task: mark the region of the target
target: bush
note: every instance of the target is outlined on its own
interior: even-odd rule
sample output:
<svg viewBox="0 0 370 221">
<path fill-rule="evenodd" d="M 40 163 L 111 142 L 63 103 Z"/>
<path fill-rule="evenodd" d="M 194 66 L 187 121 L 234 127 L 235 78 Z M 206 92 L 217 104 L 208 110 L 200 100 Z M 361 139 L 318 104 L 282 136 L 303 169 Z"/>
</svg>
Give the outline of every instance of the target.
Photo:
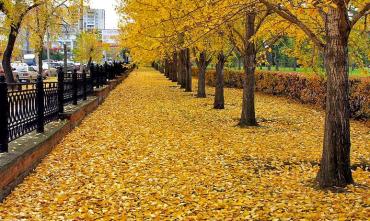
<svg viewBox="0 0 370 221">
<path fill-rule="evenodd" d="M 325 108 L 326 94 L 326 80 L 317 76 L 309 76 L 298 73 L 287 73 L 267 71 L 256 71 L 255 77 L 256 79 L 256 90 L 264 93 L 287 97 L 305 104 L 312 104 L 320 107 L 324 109 Z M 370 115 L 370 77 L 364 78 L 350 78 L 350 109 L 351 117 L 357 119 L 368 119 Z M 225 70 L 224 75 L 225 87 L 239 88 L 243 88 L 243 78 L 244 72 L 241 71 Z M 208 85 L 215 86 L 215 78 L 216 74 L 215 70 L 209 70 L 206 74 L 206 81 Z M 194 67 L 192 72 L 194 76 L 197 76 L 198 70 Z"/>
</svg>

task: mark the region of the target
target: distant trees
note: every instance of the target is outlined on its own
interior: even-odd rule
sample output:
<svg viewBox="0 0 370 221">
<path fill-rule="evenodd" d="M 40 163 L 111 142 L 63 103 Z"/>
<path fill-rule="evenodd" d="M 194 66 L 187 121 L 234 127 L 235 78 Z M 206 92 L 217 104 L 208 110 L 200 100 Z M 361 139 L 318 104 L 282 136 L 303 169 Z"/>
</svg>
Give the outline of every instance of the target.
<svg viewBox="0 0 370 221">
<path fill-rule="evenodd" d="M 0 11 L 5 14 L 5 24 L 2 31 L 7 33 L 7 38 L 4 47 L 5 47 L 2 59 L 2 63 L 6 76 L 7 82 L 14 82 L 11 66 L 11 61 L 17 38 L 23 25 L 27 26 L 31 32 L 33 44 L 41 59 L 44 38 L 47 30 L 50 27 L 54 29 L 52 33 L 56 34 L 59 33 L 60 23 L 68 20 L 76 15 L 73 8 L 80 4 L 80 0 L 19 0 L 15 1 L 9 0 L 2 0 L 0 4 Z"/>
<path fill-rule="evenodd" d="M 39 6 L 44 3 L 41 1 L 36 1 L 38 0 L 30 1 L 22 0 L 16 1 L 4 0 L 0 5 L 0 10 L 4 13 L 6 17 L 6 21 L 5 21 L 8 25 L 8 39 L 5 48 L 3 56 L 2 61 L 3 68 L 5 72 L 7 82 L 14 82 L 11 65 L 11 59 L 15 45 L 17 37 L 20 31 L 23 20 L 28 13 L 35 8 Z"/>
<path fill-rule="evenodd" d="M 42 74 L 42 58 L 44 46 L 45 36 L 48 35 L 48 39 L 56 37 L 61 33 L 61 28 L 63 23 L 74 24 L 78 19 L 78 13 L 77 11 L 79 2 L 76 0 L 74 2 L 66 0 L 43 0 L 42 4 L 35 8 L 33 13 L 30 13 L 26 18 L 24 22 L 26 27 L 31 31 L 31 36 L 30 40 L 32 43 L 33 47 L 38 55 L 38 63 L 39 73 Z"/>
</svg>

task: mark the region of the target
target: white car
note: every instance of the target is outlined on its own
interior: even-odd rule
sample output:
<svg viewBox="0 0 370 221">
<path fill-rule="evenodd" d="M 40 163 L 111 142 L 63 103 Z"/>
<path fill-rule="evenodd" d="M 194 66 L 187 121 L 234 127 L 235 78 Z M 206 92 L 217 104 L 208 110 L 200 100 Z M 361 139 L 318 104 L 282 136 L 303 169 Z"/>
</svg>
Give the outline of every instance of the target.
<svg viewBox="0 0 370 221">
<path fill-rule="evenodd" d="M 18 66 L 14 72 L 17 80 L 21 82 L 31 82 L 36 81 L 38 73 L 34 67 L 28 66 Z"/>
<path fill-rule="evenodd" d="M 20 67 L 27 67 L 29 66 L 25 63 L 19 62 L 21 61 L 17 61 L 12 63 L 11 62 L 11 67 L 14 69 L 16 69 Z"/>
</svg>

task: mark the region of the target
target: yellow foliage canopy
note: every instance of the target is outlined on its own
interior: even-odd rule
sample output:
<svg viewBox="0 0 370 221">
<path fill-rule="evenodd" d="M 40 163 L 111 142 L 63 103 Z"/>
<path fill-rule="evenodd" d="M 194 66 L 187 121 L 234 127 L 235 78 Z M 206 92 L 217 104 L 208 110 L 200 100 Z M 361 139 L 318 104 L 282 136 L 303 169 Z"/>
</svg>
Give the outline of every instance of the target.
<svg viewBox="0 0 370 221">
<path fill-rule="evenodd" d="M 76 46 L 74 53 L 76 62 L 77 61 L 87 63 L 90 61 L 101 62 L 101 61 L 103 57 L 103 52 L 108 46 L 102 43 L 102 42 L 98 33 L 92 32 L 83 32 L 78 36 L 77 41 L 77 48 Z"/>
</svg>

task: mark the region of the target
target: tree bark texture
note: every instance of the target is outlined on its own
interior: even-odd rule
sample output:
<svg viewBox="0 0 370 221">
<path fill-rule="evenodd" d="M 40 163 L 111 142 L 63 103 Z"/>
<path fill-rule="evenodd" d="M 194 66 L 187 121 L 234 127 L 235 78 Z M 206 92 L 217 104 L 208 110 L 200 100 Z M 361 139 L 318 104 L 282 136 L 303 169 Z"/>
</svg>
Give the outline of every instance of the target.
<svg viewBox="0 0 370 221">
<path fill-rule="evenodd" d="M 185 64 L 185 92 L 192 92 L 192 74 L 191 67 L 190 54 L 190 50 L 191 49 L 187 48 L 185 50 Z"/>
<path fill-rule="evenodd" d="M 249 41 L 255 33 L 255 25 L 256 13 L 246 13 L 246 20 L 245 29 L 246 33 L 245 51 L 243 55 L 244 57 L 244 65 L 245 77 L 243 83 L 243 97 L 241 118 L 239 124 L 241 126 L 256 126 L 257 124 L 255 113 L 255 100 L 254 96 L 255 80 L 256 54 L 256 47 L 254 41 Z"/>
<path fill-rule="evenodd" d="M 324 49 L 325 59 L 325 67 L 327 75 L 327 91 L 326 108 L 325 125 L 323 151 L 320 168 L 317 179 L 321 187 L 344 186 L 353 182 L 350 166 L 350 134 L 349 111 L 349 86 L 348 77 L 349 73 L 348 58 L 348 41 L 350 29 L 349 21 L 344 3 L 336 8 L 330 8 L 327 15 L 326 30 L 327 42 Z"/>
<path fill-rule="evenodd" d="M 6 48 L 4 52 L 3 57 L 2 63 L 6 78 L 6 81 L 9 83 L 13 83 L 14 81 L 14 79 L 11 64 L 11 60 L 14 48 L 19 31 L 20 25 L 20 23 L 11 26 L 10 31 L 8 36 L 8 40 Z"/>
<path fill-rule="evenodd" d="M 218 61 L 216 65 L 216 84 L 215 91 L 214 108 L 217 109 L 224 109 L 224 65 L 226 61 L 225 54 L 224 56 L 223 52 L 220 52 L 218 56 Z"/>
<path fill-rule="evenodd" d="M 184 49 L 183 48 L 180 52 L 179 61 L 180 59 L 179 66 L 179 74 L 180 84 L 180 88 L 185 88 L 186 86 L 186 50 Z"/>
<path fill-rule="evenodd" d="M 164 73 L 167 78 L 171 77 L 168 75 L 170 74 L 169 69 L 169 60 L 166 58 L 164 61 Z"/>
<path fill-rule="evenodd" d="M 200 53 L 199 58 L 196 62 L 199 70 L 198 77 L 198 84 L 197 97 L 200 98 L 205 98 L 206 96 L 206 81 L 205 76 L 206 72 L 207 64 L 206 52 L 204 51 Z"/>
<path fill-rule="evenodd" d="M 172 70 L 172 82 L 176 82 L 178 81 L 177 76 L 177 72 L 178 72 L 177 68 L 178 60 L 177 56 L 177 52 L 176 51 L 173 53 L 173 57 L 172 60 L 173 58 L 172 65 L 173 65 Z"/>
</svg>

